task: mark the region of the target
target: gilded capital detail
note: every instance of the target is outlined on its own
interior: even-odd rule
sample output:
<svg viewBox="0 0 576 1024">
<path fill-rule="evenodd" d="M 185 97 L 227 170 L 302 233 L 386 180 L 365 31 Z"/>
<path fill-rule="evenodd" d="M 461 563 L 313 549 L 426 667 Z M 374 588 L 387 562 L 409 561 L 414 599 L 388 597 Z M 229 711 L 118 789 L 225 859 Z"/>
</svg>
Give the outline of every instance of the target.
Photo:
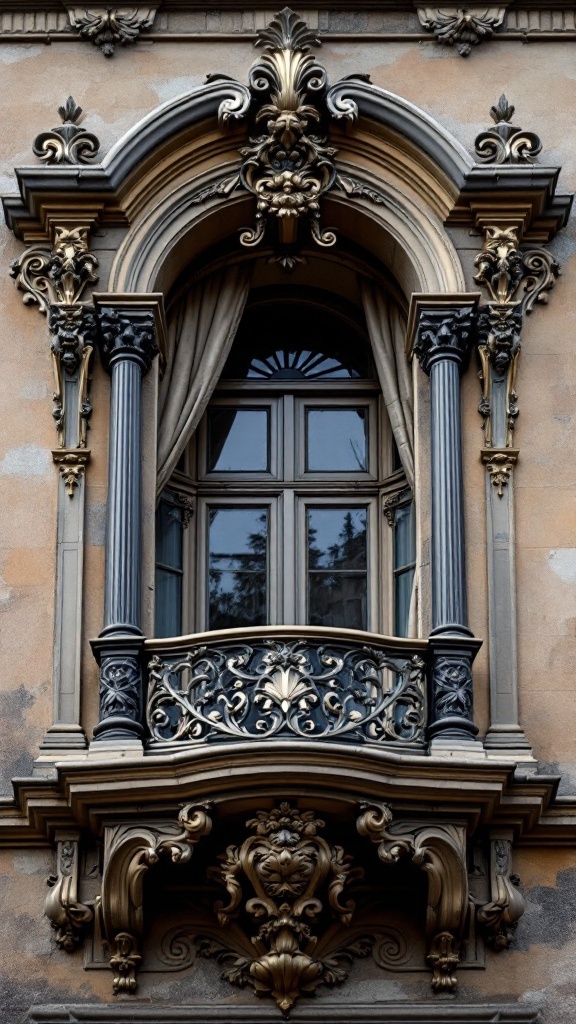
<svg viewBox="0 0 576 1024">
<path fill-rule="evenodd" d="M 85 225 L 72 228 L 56 226 L 51 249 L 32 246 L 11 263 L 10 272 L 20 290 L 24 292 L 23 301 L 26 305 L 37 304 L 40 312 L 47 315 L 50 304 L 74 304 L 79 302 L 87 286 L 98 281 L 97 270 L 99 261 L 88 249 L 89 228 Z"/>
</svg>

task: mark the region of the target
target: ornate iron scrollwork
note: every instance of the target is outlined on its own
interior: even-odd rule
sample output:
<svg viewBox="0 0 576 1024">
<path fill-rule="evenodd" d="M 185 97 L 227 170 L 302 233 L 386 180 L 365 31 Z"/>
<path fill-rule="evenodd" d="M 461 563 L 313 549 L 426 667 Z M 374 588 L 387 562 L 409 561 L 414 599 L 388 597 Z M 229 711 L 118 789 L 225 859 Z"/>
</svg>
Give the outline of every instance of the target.
<svg viewBox="0 0 576 1024">
<path fill-rule="evenodd" d="M 425 664 L 419 654 L 400 656 L 366 646 L 351 648 L 342 644 L 299 640 L 288 642 L 266 640 L 240 644 L 195 647 L 179 658 L 162 660 L 157 654 L 150 661 L 147 719 L 153 742 L 201 744 L 208 739 L 233 740 L 295 736 L 314 739 L 347 739 L 361 742 L 422 744 L 426 715 Z"/>
</svg>

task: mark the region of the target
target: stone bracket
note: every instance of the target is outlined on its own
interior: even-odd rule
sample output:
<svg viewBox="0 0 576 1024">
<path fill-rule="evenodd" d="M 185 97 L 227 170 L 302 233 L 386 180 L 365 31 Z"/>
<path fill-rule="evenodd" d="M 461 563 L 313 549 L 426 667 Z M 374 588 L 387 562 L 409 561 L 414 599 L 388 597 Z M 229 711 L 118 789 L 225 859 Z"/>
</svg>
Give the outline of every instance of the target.
<svg viewBox="0 0 576 1024">
<path fill-rule="evenodd" d="M 56 832 L 56 875 L 49 880 L 51 890 L 45 902 L 44 911 L 54 929 L 56 944 L 65 951 L 71 953 L 81 944 L 86 927 L 93 921 L 93 910 L 78 901 L 79 849 L 79 833 L 75 831 L 65 832 Z"/>
</svg>

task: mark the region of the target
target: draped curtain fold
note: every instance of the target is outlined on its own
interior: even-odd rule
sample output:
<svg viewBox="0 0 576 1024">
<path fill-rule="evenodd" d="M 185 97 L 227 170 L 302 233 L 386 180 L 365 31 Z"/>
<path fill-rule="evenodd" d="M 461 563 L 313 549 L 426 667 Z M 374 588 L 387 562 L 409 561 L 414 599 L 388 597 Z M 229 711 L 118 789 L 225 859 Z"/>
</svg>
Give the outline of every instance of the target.
<svg viewBox="0 0 576 1024">
<path fill-rule="evenodd" d="M 168 335 L 167 370 L 161 383 L 159 397 L 158 455 L 158 493 L 162 490 L 169 479 L 196 428 L 216 386 L 228 355 L 247 300 L 250 281 L 250 270 L 245 265 L 236 264 L 217 274 L 210 276 L 193 287 L 180 299 L 170 319 Z"/>
<path fill-rule="evenodd" d="M 399 307 L 382 289 L 366 279 L 361 279 L 360 286 L 364 310 L 375 363 L 391 427 L 406 477 L 413 494 L 415 493 L 414 450 L 414 421 L 412 375 L 405 353 L 406 322 Z M 411 638 L 417 635 L 417 608 L 418 604 L 417 577 L 415 572 L 409 611 L 407 634 Z"/>
<path fill-rule="evenodd" d="M 391 427 L 408 484 L 414 492 L 414 429 L 413 396 L 411 371 L 405 352 L 406 322 L 398 305 L 373 283 L 364 279 L 360 283 L 363 305 L 374 359 Z"/>
</svg>

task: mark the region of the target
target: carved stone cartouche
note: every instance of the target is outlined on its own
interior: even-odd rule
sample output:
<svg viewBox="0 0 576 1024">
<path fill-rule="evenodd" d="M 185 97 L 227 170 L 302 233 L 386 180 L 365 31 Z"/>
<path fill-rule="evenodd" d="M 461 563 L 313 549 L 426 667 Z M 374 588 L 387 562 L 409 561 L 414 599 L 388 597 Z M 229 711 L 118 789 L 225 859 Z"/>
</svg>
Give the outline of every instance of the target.
<svg viewBox="0 0 576 1024">
<path fill-rule="evenodd" d="M 320 924 L 320 915 L 326 908 L 345 929 L 350 923 L 356 906 L 352 900 L 342 901 L 346 885 L 363 874 L 339 846 L 331 845 L 317 833 L 325 826 L 313 811 L 299 811 L 284 802 L 270 811 L 262 811 L 246 823 L 253 833 L 239 846 L 229 846 L 218 867 L 211 869 L 211 876 L 227 888 L 228 903 L 217 902 L 214 909 L 223 932 L 221 942 L 207 941 L 201 945 L 202 954 L 233 965 L 224 969 L 223 977 L 237 985 L 251 984 L 258 995 L 272 995 L 282 1012 L 288 1013 L 302 992 L 312 993 L 320 984 L 332 985 L 345 979 L 354 955 L 366 955 L 372 943 L 346 942 L 340 930 L 328 930 Z M 258 919 L 261 924 L 255 935 L 247 936 L 238 920 L 241 912 Z"/>
</svg>

